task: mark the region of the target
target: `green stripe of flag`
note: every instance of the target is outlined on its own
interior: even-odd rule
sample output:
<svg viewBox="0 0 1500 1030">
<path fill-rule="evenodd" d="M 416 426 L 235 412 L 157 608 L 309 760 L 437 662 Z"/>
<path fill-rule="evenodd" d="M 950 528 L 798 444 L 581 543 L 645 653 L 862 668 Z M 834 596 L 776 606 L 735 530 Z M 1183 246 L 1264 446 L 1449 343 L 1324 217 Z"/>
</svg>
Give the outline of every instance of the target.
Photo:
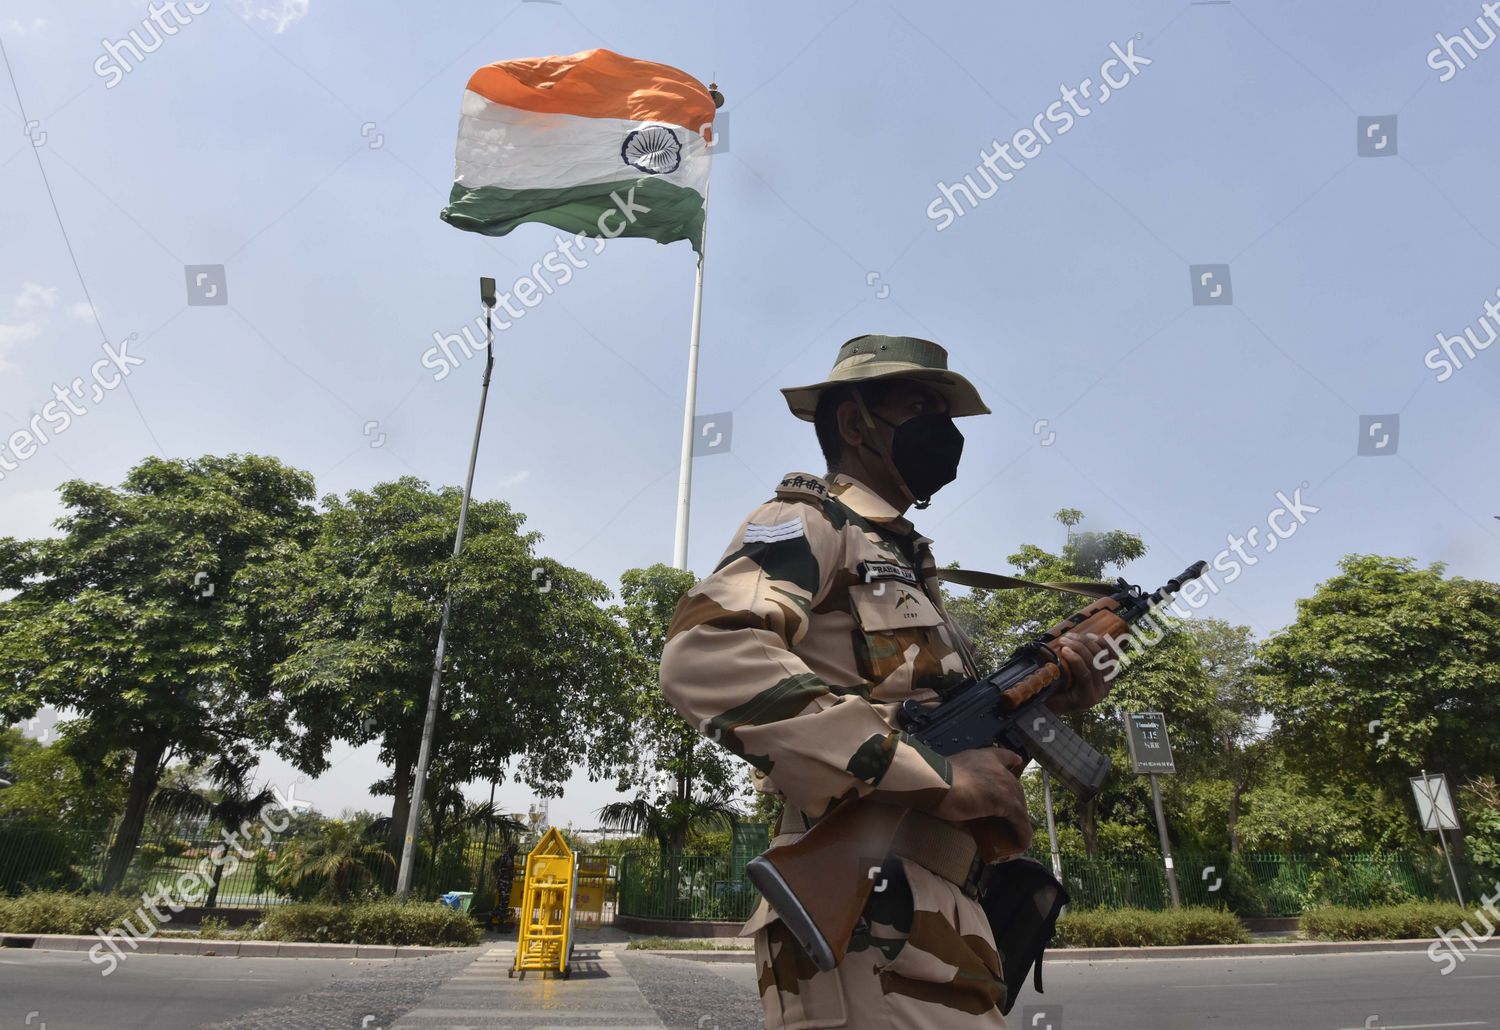
<svg viewBox="0 0 1500 1030">
<path fill-rule="evenodd" d="M 607 183 L 550 189 L 510 189 L 492 186 L 470 188 L 457 183 L 451 188 L 450 201 L 439 217 L 457 228 L 494 236 L 504 236 L 525 222 L 541 222 L 569 233 L 596 237 L 610 235 L 651 238 L 662 244 L 688 238 L 696 252 L 701 248 L 704 220 L 703 197 L 694 190 L 650 177 Z"/>
</svg>

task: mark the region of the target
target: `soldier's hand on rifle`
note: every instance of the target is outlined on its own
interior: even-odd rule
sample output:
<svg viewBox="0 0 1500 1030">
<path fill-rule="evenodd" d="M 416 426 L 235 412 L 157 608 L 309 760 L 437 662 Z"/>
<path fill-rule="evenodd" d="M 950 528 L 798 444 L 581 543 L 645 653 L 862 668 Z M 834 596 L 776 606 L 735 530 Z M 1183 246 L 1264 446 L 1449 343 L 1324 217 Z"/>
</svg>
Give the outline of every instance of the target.
<svg viewBox="0 0 1500 1030">
<path fill-rule="evenodd" d="M 982 747 L 948 756 L 952 772 L 952 787 L 931 814 L 948 821 L 961 822 L 989 817 L 995 817 L 1024 826 L 1029 840 L 1030 823 L 1024 792 L 1018 777 L 1025 764 L 1015 752 L 999 747 Z"/>
<path fill-rule="evenodd" d="M 1117 667 L 1114 662 L 1106 663 L 1108 671 L 1103 671 L 1095 665 L 1095 656 L 1102 653 L 1106 655 L 1111 653 L 1104 637 L 1093 633 L 1079 633 L 1075 631 L 1065 634 L 1052 646 L 1060 651 L 1060 656 L 1069 674 L 1067 684 L 1059 688 L 1045 703 L 1057 714 L 1080 711 L 1098 704 L 1109 692 L 1110 682 Z M 1069 629 L 1069 623 L 1063 621 L 1049 632 L 1060 634 Z"/>
</svg>

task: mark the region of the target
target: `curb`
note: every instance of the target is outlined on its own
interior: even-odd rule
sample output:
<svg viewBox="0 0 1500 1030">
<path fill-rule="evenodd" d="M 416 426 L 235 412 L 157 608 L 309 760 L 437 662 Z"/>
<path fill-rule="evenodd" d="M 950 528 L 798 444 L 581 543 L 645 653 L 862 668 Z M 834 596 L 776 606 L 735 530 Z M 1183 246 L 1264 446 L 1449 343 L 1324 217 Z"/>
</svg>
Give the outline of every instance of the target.
<svg viewBox="0 0 1500 1030">
<path fill-rule="evenodd" d="M 1426 952 L 1434 943 L 1442 943 L 1435 938 L 1373 941 L 1312 941 L 1260 944 L 1096 948 L 1052 948 L 1047 951 L 1047 963 L 1112 960 L 1189 959 L 1247 957 L 1273 957 L 1330 954 Z M 666 958 L 676 958 L 708 962 L 754 962 L 754 952 L 749 950 L 701 950 L 633 949 L 636 953 Z M 1500 939 L 1480 946 L 1484 950 L 1500 950 Z"/>
<path fill-rule="evenodd" d="M 153 938 L 136 940 L 132 951 L 130 941 L 117 941 L 114 947 L 124 953 L 229 957 L 369 959 L 410 958 L 455 953 L 466 949 L 441 947 L 368 945 L 325 943 L 261 941 L 229 941 L 180 938 Z M 0 934 L 0 948 L 29 948 L 37 950 L 86 951 L 102 942 L 97 935 Z"/>
</svg>

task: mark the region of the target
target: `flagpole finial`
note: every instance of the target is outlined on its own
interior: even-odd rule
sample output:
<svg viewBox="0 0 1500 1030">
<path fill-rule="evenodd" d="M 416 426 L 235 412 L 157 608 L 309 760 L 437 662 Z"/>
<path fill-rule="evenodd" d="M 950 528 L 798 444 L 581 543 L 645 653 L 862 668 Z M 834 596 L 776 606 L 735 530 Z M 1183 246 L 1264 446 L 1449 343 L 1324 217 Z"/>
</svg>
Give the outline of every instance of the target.
<svg viewBox="0 0 1500 1030">
<path fill-rule="evenodd" d="M 716 83 L 711 82 L 708 87 L 708 91 L 716 109 L 722 108 L 725 102 L 725 97 L 718 89 Z"/>
</svg>

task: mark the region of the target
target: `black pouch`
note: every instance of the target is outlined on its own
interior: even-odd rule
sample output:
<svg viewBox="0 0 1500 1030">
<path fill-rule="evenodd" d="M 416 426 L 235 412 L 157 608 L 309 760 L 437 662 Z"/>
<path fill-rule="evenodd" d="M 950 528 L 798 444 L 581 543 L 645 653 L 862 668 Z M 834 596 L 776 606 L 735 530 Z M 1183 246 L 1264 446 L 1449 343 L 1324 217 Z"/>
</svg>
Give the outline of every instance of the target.
<svg viewBox="0 0 1500 1030">
<path fill-rule="evenodd" d="M 1000 958 L 1006 989 L 1006 999 L 1001 1013 L 1010 1013 L 1029 971 L 1034 968 L 1034 988 L 1042 993 L 1042 955 L 1054 936 L 1057 917 L 1071 899 L 1063 886 L 1042 864 L 1030 859 L 1016 859 L 990 864 L 981 875 L 978 900 L 988 919 Z"/>
</svg>

